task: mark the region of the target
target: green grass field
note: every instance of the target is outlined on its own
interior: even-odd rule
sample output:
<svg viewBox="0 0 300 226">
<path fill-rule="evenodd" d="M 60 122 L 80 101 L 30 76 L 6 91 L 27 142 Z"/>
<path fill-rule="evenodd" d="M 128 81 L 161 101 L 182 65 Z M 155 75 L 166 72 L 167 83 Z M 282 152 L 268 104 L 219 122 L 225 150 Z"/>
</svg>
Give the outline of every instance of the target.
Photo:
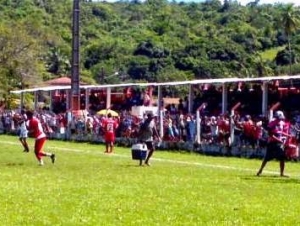
<svg viewBox="0 0 300 226">
<path fill-rule="evenodd" d="M 173 225 L 294 225 L 298 225 L 300 221 L 300 163 L 287 162 L 286 171 L 290 178 L 282 178 L 278 176 L 278 162 L 273 161 L 268 164 L 261 178 L 254 176 L 260 165 L 261 160 L 203 156 L 198 154 L 161 151 L 155 152 L 151 167 L 140 167 L 136 161 L 131 160 L 131 149 L 117 147 L 114 154 L 104 154 L 104 146 L 90 144 L 47 140 L 45 150 L 56 152 L 57 162 L 53 165 L 49 159 L 45 159 L 45 165 L 39 167 L 32 151 L 25 154 L 16 136 L 0 135 L 0 176 L 1 180 L 0 189 L 0 219 L 1 225 L 65 225 Z M 33 139 L 28 140 L 32 148 Z"/>
</svg>

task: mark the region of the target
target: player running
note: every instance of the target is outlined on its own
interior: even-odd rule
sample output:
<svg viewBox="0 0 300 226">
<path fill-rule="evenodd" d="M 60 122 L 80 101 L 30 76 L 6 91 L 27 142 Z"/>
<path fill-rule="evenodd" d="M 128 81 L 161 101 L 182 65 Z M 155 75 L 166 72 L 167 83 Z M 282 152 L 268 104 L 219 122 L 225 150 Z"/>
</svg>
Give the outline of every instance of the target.
<svg viewBox="0 0 300 226">
<path fill-rule="evenodd" d="M 30 135 L 35 138 L 34 151 L 36 157 L 38 161 L 40 166 L 44 165 L 43 158 L 45 156 L 47 156 L 51 158 L 52 163 L 54 163 L 56 159 L 56 158 L 55 154 L 51 153 L 48 153 L 43 151 L 43 147 L 45 143 L 46 139 L 46 135 L 43 130 L 42 127 L 41 123 L 37 118 L 32 115 L 34 115 L 32 111 L 27 111 L 26 113 L 28 121 L 28 130 Z"/>
</svg>

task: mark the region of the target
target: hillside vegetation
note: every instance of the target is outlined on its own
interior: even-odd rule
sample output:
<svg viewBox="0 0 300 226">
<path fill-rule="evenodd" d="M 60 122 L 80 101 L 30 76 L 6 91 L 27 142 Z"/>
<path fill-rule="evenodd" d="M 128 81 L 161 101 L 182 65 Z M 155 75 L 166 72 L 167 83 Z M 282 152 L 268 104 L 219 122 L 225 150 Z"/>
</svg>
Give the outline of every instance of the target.
<svg viewBox="0 0 300 226">
<path fill-rule="evenodd" d="M 243 6 L 232 0 L 225 0 L 224 4 L 217 0 L 208 0 L 203 3 L 197 3 L 169 2 L 165 0 L 131 1 L 121 1 L 113 3 L 82 0 L 80 4 L 80 68 L 81 80 L 90 83 L 116 83 L 134 81 L 143 81 L 156 82 L 208 78 L 231 77 L 255 77 L 282 74 L 296 74 L 300 72 L 299 58 L 300 46 L 299 17 L 299 8 L 288 4 L 278 4 L 272 5 L 260 4 L 256 1 Z M 5 98 L 9 90 L 36 85 L 47 79 L 71 74 L 73 0 L 0 0 L 0 75 L 1 83 L 0 87 L 1 95 Z M 117 71 L 119 76 L 111 76 Z"/>
</svg>

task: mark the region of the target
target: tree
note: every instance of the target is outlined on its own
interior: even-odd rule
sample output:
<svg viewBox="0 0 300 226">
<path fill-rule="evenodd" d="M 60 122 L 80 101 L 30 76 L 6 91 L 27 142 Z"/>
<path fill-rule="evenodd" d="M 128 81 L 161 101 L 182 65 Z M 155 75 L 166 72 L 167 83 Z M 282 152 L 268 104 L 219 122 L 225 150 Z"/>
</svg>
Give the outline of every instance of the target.
<svg viewBox="0 0 300 226">
<path fill-rule="evenodd" d="M 289 58 L 290 76 L 291 74 L 292 57 L 291 42 L 291 36 L 294 31 L 296 31 L 299 25 L 299 22 L 297 13 L 296 9 L 293 4 L 288 4 L 284 10 L 282 17 L 282 23 L 284 30 L 284 31 L 287 36 L 288 42 Z"/>
<path fill-rule="evenodd" d="M 35 38 L 30 36 L 24 29 L 24 25 L 18 24 L 11 23 L 7 24 L 0 24 L 0 80 L 2 81 L 0 85 L 0 90 L 2 90 L 3 96 L 6 100 L 10 90 L 16 87 L 20 87 L 19 88 L 28 86 L 32 84 L 38 85 L 38 81 L 41 81 L 40 76 L 41 68 L 43 67 L 42 62 L 39 61 L 39 53 L 41 52 L 41 48 Z"/>
<path fill-rule="evenodd" d="M 60 47 L 51 47 L 47 55 L 47 59 L 46 66 L 49 72 L 53 74 L 60 75 L 65 75 L 70 73 L 71 68 L 71 64 L 69 59 L 68 56 L 64 55 L 60 49 L 58 48 Z"/>
</svg>

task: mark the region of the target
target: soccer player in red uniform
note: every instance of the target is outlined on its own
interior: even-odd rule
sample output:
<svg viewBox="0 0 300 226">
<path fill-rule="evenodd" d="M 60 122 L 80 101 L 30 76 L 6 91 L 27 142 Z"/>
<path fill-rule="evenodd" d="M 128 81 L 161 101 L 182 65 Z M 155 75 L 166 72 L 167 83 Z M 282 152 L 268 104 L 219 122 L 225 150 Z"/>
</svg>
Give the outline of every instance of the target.
<svg viewBox="0 0 300 226">
<path fill-rule="evenodd" d="M 264 167 L 266 166 L 267 162 L 275 158 L 275 159 L 279 160 L 280 166 L 280 176 L 286 176 L 284 175 L 285 163 L 285 158 L 286 158 L 284 150 L 284 146 L 287 138 L 289 137 L 288 124 L 285 119 L 285 117 L 282 111 L 277 111 L 274 116 L 274 120 L 271 121 L 268 126 L 269 138 L 268 137 L 267 149 L 263 160 L 260 168 L 257 173 L 257 176 L 260 176 L 263 171 Z"/>
<path fill-rule="evenodd" d="M 115 132 L 118 127 L 118 122 L 112 118 L 112 117 L 111 113 L 108 113 L 106 120 L 105 118 L 102 125 L 104 130 L 105 135 L 105 139 L 106 149 L 105 153 L 112 153 L 113 151 L 115 139 Z"/>
<path fill-rule="evenodd" d="M 28 121 L 27 123 L 28 127 L 29 134 L 33 137 L 35 138 L 34 151 L 36 157 L 39 162 L 39 165 L 44 165 L 43 159 L 41 159 L 45 156 L 47 156 L 51 158 L 52 163 L 54 163 L 56 159 L 56 158 L 55 154 L 51 153 L 48 153 L 43 151 L 43 147 L 45 143 L 46 139 L 46 135 L 43 130 L 41 122 L 35 117 L 33 116 L 33 112 L 31 111 L 27 111 L 26 113 Z"/>
</svg>

